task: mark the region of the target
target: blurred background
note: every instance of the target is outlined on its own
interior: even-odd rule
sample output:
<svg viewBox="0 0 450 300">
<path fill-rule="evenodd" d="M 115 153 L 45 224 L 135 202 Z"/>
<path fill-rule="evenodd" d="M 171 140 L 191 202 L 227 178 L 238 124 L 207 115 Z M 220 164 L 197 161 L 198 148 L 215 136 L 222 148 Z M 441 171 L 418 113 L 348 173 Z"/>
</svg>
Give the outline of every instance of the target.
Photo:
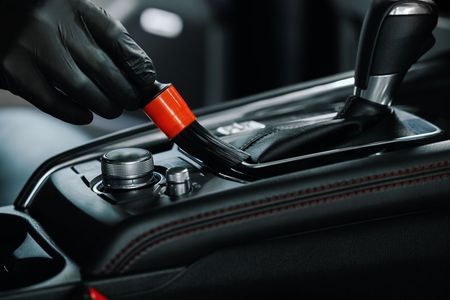
<svg viewBox="0 0 450 300">
<path fill-rule="evenodd" d="M 97 2 L 123 23 L 154 60 L 161 80 L 173 82 L 181 90 L 192 106 L 197 107 L 213 104 L 275 88 L 353 69 L 359 34 L 365 13 L 371 0 L 323 0 L 319 1 L 297 0 L 152 0 L 104 0 Z M 450 4 L 448 0 L 440 3 L 446 10 Z"/>
<path fill-rule="evenodd" d="M 192 107 L 197 108 L 224 102 L 280 87 L 354 69 L 354 65 L 359 35 L 365 13 L 372 0 L 185 0 L 93 0 L 103 7 L 114 17 L 120 20 L 154 61 L 161 81 L 174 83 Z M 62 151 L 80 145 L 100 136 L 146 122 L 146 117 L 138 112 L 128 112 L 118 119 L 111 121 L 96 117 L 93 123 L 87 126 L 74 126 L 63 123 L 36 110 L 23 100 L 0 90 L 0 203 L 2 197 L 12 199 L 33 170 L 46 159 Z M 450 0 L 437 0 L 442 13 L 436 33 L 437 45 L 427 56 L 433 56 L 450 49 Z M 7 195 L 2 194 L 1 185 L 17 184 L 17 188 Z M 21 159 L 10 159 L 19 155 Z M 33 144 L 32 152 L 28 147 Z"/>
</svg>

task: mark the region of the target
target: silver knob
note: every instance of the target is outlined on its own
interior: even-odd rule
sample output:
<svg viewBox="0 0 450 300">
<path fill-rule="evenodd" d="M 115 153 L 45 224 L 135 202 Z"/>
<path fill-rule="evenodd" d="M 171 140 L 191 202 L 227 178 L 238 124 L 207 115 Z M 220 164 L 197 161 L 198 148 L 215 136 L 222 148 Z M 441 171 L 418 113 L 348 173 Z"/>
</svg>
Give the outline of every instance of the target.
<svg viewBox="0 0 450 300">
<path fill-rule="evenodd" d="M 153 177 L 154 163 L 152 154 L 146 150 L 138 148 L 122 148 L 105 153 L 101 159 L 103 183 L 106 188 L 115 189 L 123 189 L 127 190 L 139 188 L 146 185 L 151 181 Z"/>
<path fill-rule="evenodd" d="M 435 42 L 433 31 L 437 24 L 439 15 L 437 5 L 431 0 L 375 0 L 372 4 L 366 16 L 361 34 L 355 72 L 355 95 L 382 105 L 390 106 L 397 91 L 410 67 L 420 59 L 426 52 L 432 48 Z"/>
<path fill-rule="evenodd" d="M 170 196 L 181 196 L 187 194 L 191 191 L 192 186 L 190 178 L 189 170 L 187 168 L 179 167 L 175 167 L 167 170 L 166 173 L 166 182 L 167 180 L 166 194 Z"/>
</svg>

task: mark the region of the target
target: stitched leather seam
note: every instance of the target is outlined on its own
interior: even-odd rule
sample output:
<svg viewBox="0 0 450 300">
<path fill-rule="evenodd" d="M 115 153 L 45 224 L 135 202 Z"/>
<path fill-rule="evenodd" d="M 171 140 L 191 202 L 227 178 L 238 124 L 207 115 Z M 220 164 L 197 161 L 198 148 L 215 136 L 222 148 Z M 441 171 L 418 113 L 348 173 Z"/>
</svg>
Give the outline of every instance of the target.
<svg viewBox="0 0 450 300">
<path fill-rule="evenodd" d="M 281 126 L 275 127 L 281 131 L 287 130 L 291 130 L 296 129 L 303 128 L 307 126 L 312 125 L 310 124 L 300 123 L 302 124 L 288 125 Z M 327 121 L 323 121 L 319 123 L 313 123 L 315 124 L 319 124 L 324 123 Z"/>
<path fill-rule="evenodd" d="M 301 123 L 303 124 L 288 125 L 275 127 L 261 134 L 254 137 L 249 141 L 247 143 L 240 147 L 241 150 L 245 151 L 253 147 L 259 142 L 264 139 L 279 132 L 284 131 L 292 130 L 302 128 L 307 126 L 307 124 Z"/>
<path fill-rule="evenodd" d="M 269 129 L 271 130 L 266 131 L 259 135 L 257 135 L 251 139 L 246 143 L 242 146 L 240 148 L 241 150 L 246 151 L 259 141 L 280 131 L 280 130 L 276 128 Z"/>
<path fill-rule="evenodd" d="M 336 202 L 359 196 L 391 190 L 414 185 L 422 184 L 438 180 L 443 180 L 450 177 L 450 173 L 445 173 L 443 174 L 435 175 L 388 184 L 377 186 L 339 195 L 325 197 L 308 201 L 298 202 L 281 207 L 264 210 L 255 213 L 239 216 L 222 221 L 210 224 L 184 230 L 165 237 L 160 238 L 146 246 L 130 259 L 118 272 L 122 273 L 126 272 L 137 261 L 150 250 L 155 247 L 165 243 L 184 236 L 225 226 L 272 215 L 298 209 L 302 209 L 328 203 Z"/>
<path fill-rule="evenodd" d="M 286 199 L 314 194 L 320 192 L 325 192 L 333 189 L 340 188 L 351 187 L 360 184 L 364 184 L 372 181 L 416 174 L 417 173 L 425 172 L 450 166 L 450 160 L 424 165 L 402 169 L 384 173 L 378 174 L 342 181 L 335 182 L 330 184 L 301 190 L 256 200 L 236 205 L 199 214 L 185 218 L 173 221 L 151 229 L 132 240 L 111 258 L 103 267 L 99 273 L 108 273 L 114 268 L 115 264 L 125 256 L 129 250 L 150 236 L 154 235 L 164 230 L 169 229 L 192 222 L 201 221 L 212 217 L 216 217 L 224 214 L 261 205 L 266 205 L 282 201 Z"/>
<path fill-rule="evenodd" d="M 336 118 L 338 119 L 342 119 L 345 115 L 351 106 L 351 105 L 355 100 L 358 97 L 352 96 L 346 100 L 346 101 L 343 107 L 339 113 L 337 114 Z"/>
</svg>

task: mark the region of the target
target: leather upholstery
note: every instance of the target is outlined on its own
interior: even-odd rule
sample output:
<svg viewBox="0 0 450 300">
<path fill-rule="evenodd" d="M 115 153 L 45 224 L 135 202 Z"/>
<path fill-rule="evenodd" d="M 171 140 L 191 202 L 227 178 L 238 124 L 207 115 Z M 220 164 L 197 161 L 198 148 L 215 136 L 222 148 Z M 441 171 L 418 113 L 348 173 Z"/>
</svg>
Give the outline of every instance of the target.
<svg viewBox="0 0 450 300">
<path fill-rule="evenodd" d="M 212 252 L 234 245 L 273 238 L 378 218 L 425 210 L 447 205 L 447 196 L 450 191 L 450 142 L 443 142 L 387 154 L 351 161 L 304 171 L 254 183 L 226 192 L 212 198 L 208 197 L 167 207 L 164 211 L 143 215 L 124 225 L 119 231 L 99 242 L 96 253 L 90 263 L 84 266 L 85 273 L 95 277 L 110 276 L 152 271 L 187 265 Z"/>
<path fill-rule="evenodd" d="M 336 117 L 328 120 L 316 122 L 298 121 L 269 127 L 249 136 L 241 136 L 230 142 L 252 156 L 253 163 L 261 163 L 329 150 L 344 145 L 359 145 L 363 142 L 371 142 L 387 140 L 403 135 L 404 128 L 390 108 L 359 98 L 351 96 Z"/>
</svg>

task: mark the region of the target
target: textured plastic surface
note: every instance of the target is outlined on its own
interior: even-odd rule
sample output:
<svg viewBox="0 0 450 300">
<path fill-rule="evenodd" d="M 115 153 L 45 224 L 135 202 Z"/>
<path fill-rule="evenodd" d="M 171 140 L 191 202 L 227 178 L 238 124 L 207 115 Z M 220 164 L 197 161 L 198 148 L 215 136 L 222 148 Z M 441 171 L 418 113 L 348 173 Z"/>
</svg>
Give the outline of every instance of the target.
<svg viewBox="0 0 450 300">
<path fill-rule="evenodd" d="M 60 297 L 55 295 L 66 294 L 66 289 L 80 281 L 80 277 L 78 269 L 64 254 L 57 249 L 40 226 L 31 218 L 27 215 L 19 212 L 8 206 L 9 207 L 0 207 L 0 228 L 2 228 L 0 235 L 0 299 L 66 299 L 66 297 Z"/>
</svg>

